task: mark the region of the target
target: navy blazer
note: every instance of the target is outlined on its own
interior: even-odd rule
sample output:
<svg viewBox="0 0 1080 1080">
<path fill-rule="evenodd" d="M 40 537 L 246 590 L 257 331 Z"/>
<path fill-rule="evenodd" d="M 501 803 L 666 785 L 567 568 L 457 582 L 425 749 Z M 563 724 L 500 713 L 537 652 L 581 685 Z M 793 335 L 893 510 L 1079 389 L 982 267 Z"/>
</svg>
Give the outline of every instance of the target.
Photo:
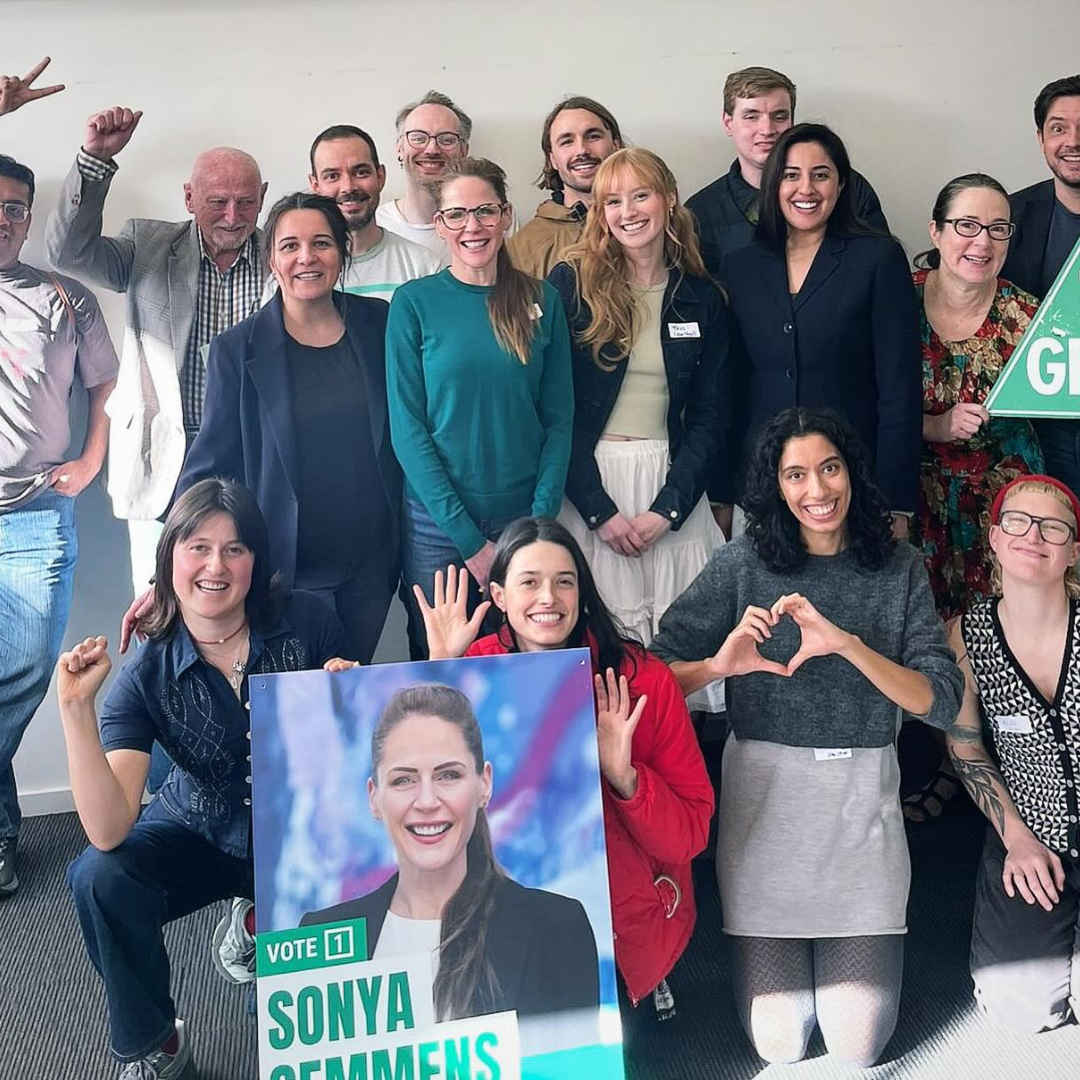
<svg viewBox="0 0 1080 1080">
<path fill-rule="evenodd" d="M 1013 194 L 1009 197 L 1012 220 L 1017 226 L 1009 246 L 1009 251 L 1000 276 L 1037 297 L 1042 297 L 1042 271 L 1056 195 L 1053 179 L 1048 179 Z"/>
<path fill-rule="evenodd" d="M 467 1016 L 514 1010 L 521 1018 L 572 1009 L 599 1009 L 600 1000 L 598 952 L 593 931 L 583 906 L 578 900 L 542 890 L 524 887 L 509 878 L 500 879 L 490 919 L 485 923 L 485 950 L 498 979 L 499 992 L 493 1001 L 480 991 Z M 360 918 L 365 919 L 368 955 L 372 958 L 399 878 L 396 873 L 372 893 L 302 916 L 301 927 Z"/>
<path fill-rule="evenodd" d="M 745 466 L 756 434 L 777 412 L 792 406 L 831 408 L 843 416 L 860 433 L 875 464 L 878 482 L 892 510 L 915 512 L 922 436 L 922 370 L 918 305 L 907 261 L 901 245 L 889 236 L 869 235 L 846 238 L 826 235 L 797 296 L 790 296 L 785 253 L 759 240 L 727 256 L 722 265 L 739 347 L 745 354 L 737 366 L 735 415 L 742 421 L 731 452 Z M 726 503 L 737 493 L 713 484 L 709 494 Z"/>
<path fill-rule="evenodd" d="M 729 358 L 728 317 L 722 295 L 711 280 L 670 272 L 661 310 L 660 337 L 669 395 L 667 426 L 671 466 L 665 483 L 650 507 L 678 530 L 704 493 L 708 481 L 716 469 L 719 449 L 729 443 L 732 420 L 731 369 Z M 578 335 L 588 327 L 592 316 L 587 304 L 579 297 L 576 271 L 564 262 L 553 268 L 548 280 L 558 289 L 571 331 L 575 405 L 572 449 L 565 492 L 591 530 L 596 528 L 617 513 L 617 507 L 602 485 L 594 451 L 613 409 L 626 374 L 626 362 L 617 362 L 611 370 L 603 370 L 594 362 L 591 348 L 578 341 Z M 697 337 L 672 336 L 672 324 L 696 325 Z M 603 353 L 611 354 L 612 346 L 606 346 Z"/>
<path fill-rule="evenodd" d="M 267 523 L 273 569 L 281 571 L 290 587 L 295 577 L 298 533 L 297 462 L 294 422 L 290 396 L 282 299 L 279 292 L 261 310 L 212 340 L 207 368 L 206 397 L 201 428 L 187 456 L 177 488 L 177 494 L 207 477 L 224 476 L 244 484 L 255 496 Z M 381 550 L 365 553 L 365 563 L 375 577 L 382 570 L 391 591 L 396 587 L 399 570 L 398 520 L 402 496 L 401 472 L 390 443 L 385 376 L 385 333 L 388 305 L 384 300 L 335 293 L 343 312 L 346 331 L 363 376 L 373 439 L 368 465 L 380 475 L 395 530 Z M 349 492 L 342 492 L 342 498 L 356 497 Z"/>
</svg>

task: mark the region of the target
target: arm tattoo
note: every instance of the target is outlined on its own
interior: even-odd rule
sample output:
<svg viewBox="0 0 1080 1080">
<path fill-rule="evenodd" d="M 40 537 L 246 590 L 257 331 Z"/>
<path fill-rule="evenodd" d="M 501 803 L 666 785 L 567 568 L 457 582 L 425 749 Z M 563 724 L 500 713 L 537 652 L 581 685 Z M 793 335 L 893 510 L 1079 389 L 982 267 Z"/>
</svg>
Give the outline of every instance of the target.
<svg viewBox="0 0 1080 1080">
<path fill-rule="evenodd" d="M 982 736 L 981 731 L 956 722 L 949 729 L 947 733 L 949 739 L 955 742 L 969 744 L 982 743 Z"/>
<path fill-rule="evenodd" d="M 995 784 L 1004 787 L 1004 782 L 999 771 L 989 759 L 969 759 L 950 753 L 955 770 L 974 801 L 983 814 L 995 825 L 999 835 L 1003 835 L 1005 817 L 1003 805 L 995 789 Z M 951 730 L 950 737 L 956 737 Z"/>
</svg>

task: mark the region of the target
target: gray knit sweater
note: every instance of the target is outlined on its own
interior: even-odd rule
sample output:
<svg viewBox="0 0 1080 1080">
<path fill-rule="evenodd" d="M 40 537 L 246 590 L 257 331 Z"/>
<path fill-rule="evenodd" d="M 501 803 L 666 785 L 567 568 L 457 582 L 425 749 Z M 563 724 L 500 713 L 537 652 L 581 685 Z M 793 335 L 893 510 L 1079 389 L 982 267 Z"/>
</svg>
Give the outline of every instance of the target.
<svg viewBox="0 0 1080 1080">
<path fill-rule="evenodd" d="M 922 721 L 939 728 L 949 728 L 958 713 L 963 685 L 934 606 L 921 554 L 908 544 L 900 542 L 885 567 L 878 571 L 861 570 L 849 550 L 834 556 L 810 556 L 800 571 L 774 575 L 758 558 L 745 535 L 715 551 L 694 584 L 666 611 L 649 649 L 665 661 L 704 659 L 716 653 L 749 604 L 768 608 L 783 594 L 800 592 L 837 627 L 856 634 L 870 649 L 929 678 L 935 700 Z M 728 680 L 729 719 L 737 737 L 805 747 L 877 747 L 895 741 L 898 708 L 845 659 L 832 655 L 810 659 L 789 678 L 757 672 Z M 801 634 L 792 620 L 786 616 L 759 650 L 767 658 L 785 663 L 797 650 Z"/>
</svg>

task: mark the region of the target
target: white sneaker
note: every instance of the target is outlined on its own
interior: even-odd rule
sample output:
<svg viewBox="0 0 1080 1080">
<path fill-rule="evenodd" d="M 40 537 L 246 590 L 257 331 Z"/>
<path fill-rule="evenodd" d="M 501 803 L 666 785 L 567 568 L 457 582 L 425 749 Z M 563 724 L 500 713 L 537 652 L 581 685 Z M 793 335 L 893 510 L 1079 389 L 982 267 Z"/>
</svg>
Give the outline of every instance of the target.
<svg viewBox="0 0 1080 1080">
<path fill-rule="evenodd" d="M 184 1023 L 180 1018 L 176 1018 L 175 1025 L 178 1041 L 178 1047 L 175 1054 L 168 1054 L 161 1050 L 154 1052 L 146 1057 L 126 1064 L 120 1074 L 119 1080 L 182 1080 L 192 1065 L 192 1052 L 184 1031 Z"/>
<path fill-rule="evenodd" d="M 233 897 L 230 912 L 219 921 L 213 935 L 212 959 L 216 969 L 227 981 L 239 984 L 246 984 L 254 981 L 256 954 L 255 939 L 246 927 L 246 915 L 254 906 L 251 900 L 240 897 Z"/>
</svg>

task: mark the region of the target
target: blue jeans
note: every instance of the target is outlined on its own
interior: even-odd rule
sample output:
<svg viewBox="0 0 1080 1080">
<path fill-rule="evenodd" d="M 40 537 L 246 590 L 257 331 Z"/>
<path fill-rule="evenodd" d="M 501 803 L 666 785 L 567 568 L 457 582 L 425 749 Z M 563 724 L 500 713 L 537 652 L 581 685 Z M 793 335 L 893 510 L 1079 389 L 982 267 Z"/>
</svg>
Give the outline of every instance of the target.
<svg viewBox="0 0 1080 1080">
<path fill-rule="evenodd" d="M 451 563 L 462 569 L 466 564 L 450 539 L 436 524 L 422 504 L 405 497 L 402 521 L 402 574 L 400 596 L 407 609 L 410 659 L 425 660 L 429 657 L 422 614 L 411 589 L 414 583 L 420 585 L 429 603 L 433 602 L 434 575 L 437 570 L 445 571 Z M 495 540 L 505 527 L 519 515 L 506 518 L 476 520 L 477 527 L 488 540 Z M 478 587 L 470 576 L 469 582 L 468 613 L 472 614 L 481 601 Z M 495 621 L 489 618 L 488 626 Z"/>
<path fill-rule="evenodd" d="M 1034 426 L 1045 457 L 1046 472 L 1069 486 L 1074 493 L 1080 493 L 1080 420 L 1070 419 L 1045 419 L 1034 421 Z"/>
<path fill-rule="evenodd" d="M 47 489 L 29 503 L 14 510 L 0 512 L 0 837 L 17 837 L 21 821 L 12 762 L 25 729 L 43 699 L 58 658 L 70 608 L 78 546 L 74 513 L 75 500 Z"/>
<path fill-rule="evenodd" d="M 163 938 L 163 925 L 231 895 L 254 898 L 252 862 L 226 855 L 176 820 L 159 800 L 150 804 L 123 843 L 107 853 L 89 846 L 68 868 L 67 876 L 89 957 L 104 982 L 109 1014 L 110 1049 L 122 1063 L 148 1056 L 171 1035 L 176 1010 L 170 992 L 170 965 Z"/>
</svg>

